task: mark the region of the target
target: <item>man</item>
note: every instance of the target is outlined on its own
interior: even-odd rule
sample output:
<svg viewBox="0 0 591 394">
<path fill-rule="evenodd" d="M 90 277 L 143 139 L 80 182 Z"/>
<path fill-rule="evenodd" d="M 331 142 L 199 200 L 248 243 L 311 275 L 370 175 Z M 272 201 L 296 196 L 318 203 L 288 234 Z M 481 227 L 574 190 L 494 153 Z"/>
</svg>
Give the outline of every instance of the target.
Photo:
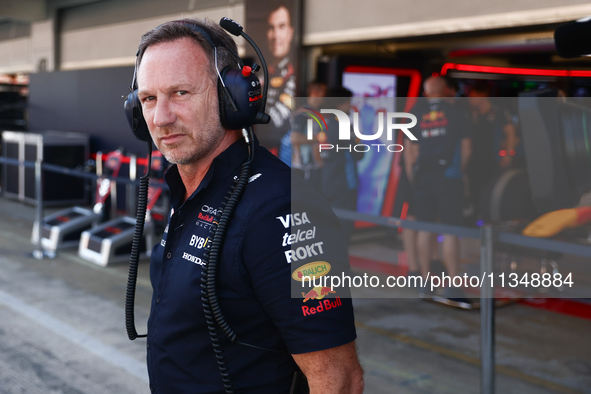
<svg viewBox="0 0 591 394">
<path fill-rule="evenodd" d="M 332 207 L 354 211 L 357 211 L 357 197 L 358 179 L 357 162 L 363 158 L 364 153 L 344 150 L 338 151 L 330 149 L 319 152 L 323 164 L 320 170 L 320 191 Z M 328 99 L 327 106 L 341 111 L 348 115 L 351 111 L 351 100 L 353 93 L 346 88 L 339 86 L 329 90 L 327 94 Z M 335 115 L 326 113 L 325 118 L 327 126 L 326 133 L 322 133 L 317 137 L 320 143 L 330 144 L 337 147 L 339 140 L 339 122 Z M 341 224 L 346 239 L 349 240 L 354 230 L 354 222 L 349 220 L 342 220 Z"/>
<path fill-rule="evenodd" d="M 289 120 L 291 108 L 291 100 L 296 90 L 296 71 L 290 56 L 291 46 L 294 34 L 294 29 L 291 22 L 291 13 L 286 4 L 281 3 L 270 12 L 267 21 L 267 34 L 268 48 L 272 58 L 269 62 L 269 81 L 263 81 L 268 84 L 267 109 L 271 119 L 270 124 L 257 126 L 257 134 L 261 141 L 261 144 L 277 155 L 282 138 L 289 129 Z"/>
<path fill-rule="evenodd" d="M 239 130 L 227 130 L 221 125 L 218 105 L 217 74 L 212 46 L 199 31 L 191 29 L 191 24 L 206 26 L 224 45 L 217 45 L 217 64 L 219 69 L 237 62 L 227 49 L 237 52 L 234 42 L 221 28 L 209 21 L 184 20 L 166 23 L 144 34 L 139 47 L 137 76 L 138 94 L 144 116 L 154 142 L 172 166 L 165 176 L 171 192 L 171 216 L 161 242 L 154 247 L 150 267 L 150 276 L 154 291 L 148 325 L 147 360 L 151 391 L 158 393 L 224 393 L 216 356 L 221 350 L 226 358 L 226 371 L 236 393 L 288 393 L 297 367 L 306 375 L 311 393 L 360 393 L 363 388 L 362 372 L 357 360 L 354 344 L 355 334 L 350 300 L 342 299 L 320 313 L 309 313 L 310 307 L 323 301 L 289 297 L 293 262 L 287 259 L 290 245 L 284 241 L 293 217 L 302 218 L 302 212 L 291 214 L 290 171 L 279 160 L 257 144 L 250 180 L 228 225 L 218 264 L 216 287 L 220 308 L 242 344 L 232 343 L 222 334 L 216 341 L 216 355 L 208 332 L 201 299 L 201 283 L 203 267 L 208 259 L 209 247 L 224 200 L 248 154 Z M 326 262 L 335 245 L 325 239 Z M 311 209 L 306 218 L 313 223 L 317 217 Z M 306 249 L 319 254 L 321 249 L 313 244 Z M 315 236 L 322 236 L 331 231 L 319 228 Z M 311 240 L 321 244 L 320 238 Z"/>
<path fill-rule="evenodd" d="M 291 24 L 291 17 L 289 11 L 285 5 L 281 5 L 269 13 L 267 35 L 269 49 L 274 58 L 274 60 L 281 59 L 288 55 L 291 49 L 291 43 L 293 38 L 294 30 Z"/>
<path fill-rule="evenodd" d="M 488 86 L 484 83 L 477 83 L 470 89 L 468 101 L 472 110 L 471 122 L 472 126 L 473 154 L 470 160 L 468 177 L 470 195 L 475 206 L 478 219 L 489 220 L 488 204 L 494 183 L 500 174 L 516 164 L 515 158 L 519 159 L 518 150 L 518 140 L 511 115 L 494 104 L 490 99 Z"/>
<path fill-rule="evenodd" d="M 403 142 L 404 149 L 402 153 L 400 178 L 397 192 L 401 201 L 406 204 L 406 217 L 402 219 L 414 221 L 416 217 L 414 205 L 412 175 L 416 152 L 413 153 L 412 142 L 405 134 Z M 414 277 L 422 274 L 419 266 L 418 257 L 417 230 L 408 228 L 404 228 L 402 232 L 401 238 L 408 268 L 407 277 Z M 437 238 L 437 234 L 431 234 L 430 247 L 430 262 L 429 266 L 432 274 L 439 275 L 445 272 L 445 268 L 439 259 L 439 254 Z M 402 212 L 403 207 L 401 204 L 400 208 Z M 418 290 L 423 292 L 423 289 Z"/>
<path fill-rule="evenodd" d="M 418 140 L 411 145 L 411 158 L 407 164 L 412 164 L 414 171 L 408 173 L 414 186 L 413 203 L 417 221 L 435 222 L 438 216 L 442 223 L 454 225 L 462 225 L 463 189 L 462 174 L 471 152 L 471 142 L 468 136 L 467 120 L 464 113 L 444 98 L 447 92 L 447 84 L 442 77 L 430 77 L 424 81 L 424 95 L 428 98 L 426 102 L 419 103 L 413 111 L 417 115 L 419 132 L 414 134 Z M 445 234 L 443 244 L 443 261 L 449 275 L 453 277 L 458 274 L 459 242 L 457 236 Z M 431 234 L 420 230 L 417 236 L 417 248 L 421 273 L 425 278 L 430 268 L 431 246 Z M 443 297 L 452 298 L 463 298 L 463 293 L 451 287 L 444 290 Z"/>
<path fill-rule="evenodd" d="M 411 181 L 413 169 L 413 162 L 417 159 L 413 156 L 412 143 L 405 134 L 403 143 L 405 148 L 402 153 L 401 167 L 402 169 L 398 189 L 400 196 L 400 200 L 406 202 L 406 220 L 416 220 L 413 199 L 413 186 Z M 405 228 L 402 233 L 402 241 L 407 260 L 408 268 L 408 277 L 421 275 L 418 260 L 417 231 L 409 228 Z M 437 238 L 437 234 L 432 232 L 430 242 L 430 263 L 429 265 L 431 273 L 435 275 L 447 274 L 445 267 L 439 258 L 439 250 Z M 446 85 L 443 94 L 443 99 L 455 105 L 460 105 L 461 110 L 465 111 L 464 109 L 456 99 L 459 89 L 457 82 L 453 79 L 446 76 L 441 76 Z"/>
<path fill-rule="evenodd" d="M 310 141 L 307 136 L 307 116 L 301 112 L 303 107 L 295 111 L 291 123 L 291 129 L 285 137 L 289 137 L 289 148 L 291 167 L 314 187 L 319 191 L 320 185 L 319 171 L 323 164 L 322 160 L 319 153 L 317 135 L 320 130 L 313 123 L 315 139 Z M 318 81 L 313 81 L 307 84 L 307 91 L 306 106 L 314 110 L 319 111 L 324 101 L 326 94 L 327 88 L 325 83 Z M 279 157 L 286 157 L 283 153 L 288 150 L 288 146 L 283 142 Z"/>
</svg>

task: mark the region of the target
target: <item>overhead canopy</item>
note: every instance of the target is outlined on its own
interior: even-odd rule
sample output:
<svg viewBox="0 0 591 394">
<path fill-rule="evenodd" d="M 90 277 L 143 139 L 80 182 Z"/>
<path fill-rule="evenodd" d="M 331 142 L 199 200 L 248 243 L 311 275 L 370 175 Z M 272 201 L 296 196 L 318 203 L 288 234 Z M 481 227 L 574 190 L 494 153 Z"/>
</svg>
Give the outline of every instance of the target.
<svg viewBox="0 0 591 394">
<path fill-rule="evenodd" d="M 415 37 L 440 34 L 540 25 L 574 20 L 586 15 L 591 15 L 591 5 L 587 1 L 573 0 L 564 0 L 558 8 L 555 1 L 542 0 L 534 2 L 527 0 L 505 0 L 487 1 L 483 6 L 483 0 L 468 2 L 461 0 L 434 1 L 430 0 L 399 0 L 395 2 L 385 2 L 381 0 L 365 0 L 361 3 L 356 0 L 326 0 L 324 1 L 305 1 L 304 6 L 304 32 L 303 41 L 304 45 L 319 45 L 389 39 L 400 37 Z"/>
</svg>

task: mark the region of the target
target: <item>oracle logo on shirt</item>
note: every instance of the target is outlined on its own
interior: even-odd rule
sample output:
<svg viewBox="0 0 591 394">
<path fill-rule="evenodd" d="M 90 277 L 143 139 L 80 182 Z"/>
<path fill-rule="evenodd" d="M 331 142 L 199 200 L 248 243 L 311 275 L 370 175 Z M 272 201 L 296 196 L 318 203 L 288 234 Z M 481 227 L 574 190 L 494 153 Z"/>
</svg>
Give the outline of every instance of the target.
<svg viewBox="0 0 591 394">
<path fill-rule="evenodd" d="M 203 205 L 201 208 L 201 212 L 205 214 L 216 216 L 218 215 L 218 211 L 220 214 L 224 211 L 220 208 L 214 208 L 210 206 L 206 205 Z"/>
<path fill-rule="evenodd" d="M 208 205 L 203 205 L 198 215 L 196 225 L 200 225 L 207 228 L 213 224 L 217 224 L 216 218 L 223 212 L 222 208 L 215 208 Z"/>
</svg>

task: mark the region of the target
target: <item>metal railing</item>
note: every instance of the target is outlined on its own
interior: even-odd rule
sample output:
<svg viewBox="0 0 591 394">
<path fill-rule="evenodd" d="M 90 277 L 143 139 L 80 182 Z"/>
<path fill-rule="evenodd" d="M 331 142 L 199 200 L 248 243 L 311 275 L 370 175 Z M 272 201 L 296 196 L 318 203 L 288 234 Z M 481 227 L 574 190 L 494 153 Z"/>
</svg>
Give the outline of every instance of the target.
<svg viewBox="0 0 591 394">
<path fill-rule="evenodd" d="M 42 160 L 32 161 L 24 161 L 0 156 L 0 164 L 9 165 L 22 166 L 26 168 L 35 168 L 35 203 L 36 209 L 35 220 L 37 224 L 37 241 L 36 248 L 32 253 L 35 258 L 42 259 L 46 257 L 51 258 L 55 258 L 55 252 L 45 250 L 42 244 L 42 226 L 44 215 L 43 186 L 43 171 L 48 171 L 64 175 L 78 177 L 95 181 L 99 178 L 106 179 L 112 182 L 131 185 L 139 186 L 139 180 L 134 180 L 124 177 L 116 177 L 104 175 L 99 175 L 78 169 L 74 169 L 43 162 Z"/>
<path fill-rule="evenodd" d="M 367 222 L 381 226 L 397 228 L 404 228 L 435 233 L 443 233 L 467 238 L 480 239 L 480 268 L 481 274 L 493 271 L 493 256 L 495 244 L 500 243 L 554 252 L 576 255 L 586 257 L 591 257 L 591 246 L 577 243 L 556 240 L 532 238 L 517 234 L 497 231 L 493 225 L 485 225 L 479 229 L 426 222 L 405 220 L 397 218 L 371 215 L 348 210 L 334 209 L 335 213 L 340 219 Z M 481 394 L 493 394 L 495 390 L 495 322 L 494 289 L 487 281 L 488 277 L 483 275 L 485 282 L 480 290 L 480 302 L 481 328 L 480 349 L 481 371 Z M 30 168 L 35 168 L 36 202 L 36 218 L 39 230 L 37 249 L 32 253 L 36 258 L 41 259 L 47 255 L 41 243 L 42 236 L 43 204 L 43 170 L 90 179 L 96 180 L 99 176 L 81 170 L 68 168 L 42 162 L 22 161 L 8 158 L 0 157 L 0 163 L 11 165 L 20 165 Z M 130 184 L 138 184 L 138 181 L 123 177 L 103 177 L 119 183 Z"/>
<path fill-rule="evenodd" d="M 496 377 L 495 368 L 495 318 L 494 289 L 488 275 L 483 274 L 493 272 L 493 259 L 495 244 L 502 243 L 517 246 L 586 257 L 591 257 L 591 245 L 587 245 L 555 240 L 534 238 L 507 232 L 500 232 L 492 225 L 483 225 L 480 229 L 418 221 L 404 220 L 398 218 L 377 216 L 335 208 L 334 212 L 340 219 L 366 222 L 386 227 L 403 228 L 441 234 L 443 233 L 466 238 L 480 239 L 480 272 L 484 280 L 480 289 L 480 342 L 481 394 L 494 394 Z"/>
</svg>

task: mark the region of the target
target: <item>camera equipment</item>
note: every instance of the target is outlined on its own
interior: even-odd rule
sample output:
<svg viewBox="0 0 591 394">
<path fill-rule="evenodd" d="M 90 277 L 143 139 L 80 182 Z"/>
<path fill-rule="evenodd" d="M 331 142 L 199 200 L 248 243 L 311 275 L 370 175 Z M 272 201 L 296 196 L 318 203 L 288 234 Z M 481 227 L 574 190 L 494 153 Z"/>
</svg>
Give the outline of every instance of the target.
<svg viewBox="0 0 591 394">
<path fill-rule="evenodd" d="M 564 58 L 571 58 L 591 54 L 591 40 L 588 39 L 591 37 L 591 16 L 570 22 L 557 28 L 554 35 L 556 49 L 559 55 Z"/>
</svg>

